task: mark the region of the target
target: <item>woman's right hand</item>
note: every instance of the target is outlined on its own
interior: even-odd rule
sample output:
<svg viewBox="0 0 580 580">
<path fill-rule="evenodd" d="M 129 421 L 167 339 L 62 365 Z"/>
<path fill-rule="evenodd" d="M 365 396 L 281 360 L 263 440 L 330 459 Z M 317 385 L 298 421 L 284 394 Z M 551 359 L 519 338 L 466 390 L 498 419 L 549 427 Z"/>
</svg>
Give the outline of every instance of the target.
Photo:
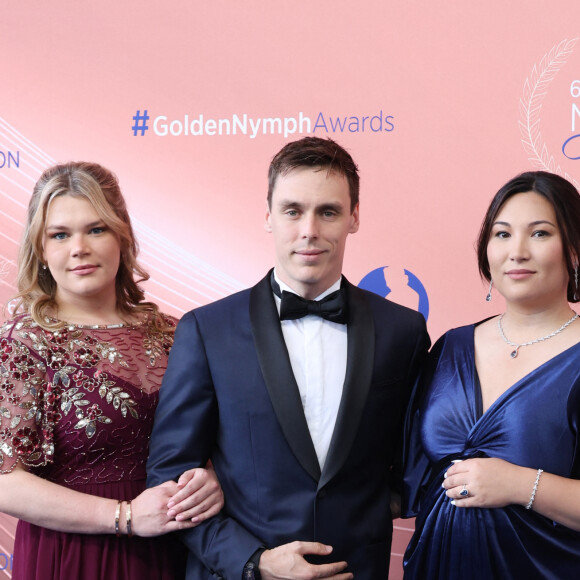
<svg viewBox="0 0 580 580">
<path fill-rule="evenodd" d="M 196 525 L 209 518 L 216 515 L 224 507 L 224 495 L 212 463 L 208 462 L 206 468 L 194 468 L 183 473 L 177 483 L 179 490 L 177 494 L 172 497 L 168 505 L 169 510 L 168 515 L 179 521 L 189 519 Z"/>
</svg>

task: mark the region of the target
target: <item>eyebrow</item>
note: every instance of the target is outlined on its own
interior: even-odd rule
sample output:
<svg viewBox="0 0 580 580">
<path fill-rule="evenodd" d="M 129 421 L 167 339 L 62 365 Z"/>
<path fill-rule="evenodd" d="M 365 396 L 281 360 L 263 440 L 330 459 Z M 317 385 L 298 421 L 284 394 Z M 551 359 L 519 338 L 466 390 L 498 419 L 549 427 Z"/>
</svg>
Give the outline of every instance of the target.
<svg viewBox="0 0 580 580">
<path fill-rule="evenodd" d="M 282 209 L 295 208 L 299 208 L 303 207 L 303 204 L 296 202 L 288 200 L 281 200 L 279 203 L 280 208 Z"/>
<path fill-rule="evenodd" d="M 69 226 L 54 224 L 48 224 L 45 226 L 45 230 L 66 230 L 70 229 Z M 98 220 L 93 222 L 92 222 L 85 225 L 86 228 L 90 228 L 106 224 L 103 220 Z"/>
<path fill-rule="evenodd" d="M 551 225 L 552 227 L 556 227 L 558 226 L 548 220 L 538 220 L 529 223 L 528 226 L 529 227 L 545 224 Z M 511 227 L 510 226 L 512 225 L 508 222 L 501 221 L 497 221 L 492 224 L 492 226 L 500 225 L 505 226 Z"/>
<path fill-rule="evenodd" d="M 315 211 L 321 211 L 332 210 L 338 212 L 343 211 L 344 207 L 342 203 L 325 203 L 315 207 Z M 298 202 L 287 200 L 282 200 L 280 203 L 280 210 L 295 209 L 303 209 L 305 206 L 305 204 Z"/>
<path fill-rule="evenodd" d="M 323 210 L 333 210 L 337 212 L 342 211 L 343 209 L 343 204 L 339 203 L 328 203 L 320 206 L 316 209 Z"/>
</svg>

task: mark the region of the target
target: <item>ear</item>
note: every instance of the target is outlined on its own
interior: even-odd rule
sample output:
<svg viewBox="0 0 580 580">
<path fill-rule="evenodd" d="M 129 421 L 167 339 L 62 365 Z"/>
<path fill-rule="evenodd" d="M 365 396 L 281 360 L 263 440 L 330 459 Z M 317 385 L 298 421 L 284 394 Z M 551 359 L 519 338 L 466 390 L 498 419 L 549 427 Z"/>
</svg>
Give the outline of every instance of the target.
<svg viewBox="0 0 580 580">
<path fill-rule="evenodd" d="M 349 233 L 355 233 L 358 231 L 360 223 L 359 204 L 360 203 L 357 203 L 350 217 L 351 221 L 351 224 L 349 229 Z"/>
<path fill-rule="evenodd" d="M 271 219 L 271 210 L 269 206 L 267 199 L 266 201 L 266 212 L 264 226 L 265 231 L 269 233 L 272 233 Z"/>
</svg>

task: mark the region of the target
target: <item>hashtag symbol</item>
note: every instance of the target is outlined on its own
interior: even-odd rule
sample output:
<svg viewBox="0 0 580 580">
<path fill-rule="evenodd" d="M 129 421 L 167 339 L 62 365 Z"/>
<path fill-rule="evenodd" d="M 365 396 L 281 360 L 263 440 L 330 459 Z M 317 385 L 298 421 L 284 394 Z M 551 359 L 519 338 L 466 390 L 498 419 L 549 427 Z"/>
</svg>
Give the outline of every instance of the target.
<svg viewBox="0 0 580 580">
<path fill-rule="evenodd" d="M 144 136 L 145 131 L 149 129 L 147 122 L 150 118 L 146 109 L 141 116 L 141 111 L 137 109 L 136 115 L 132 117 L 135 122 L 132 127 L 133 135 L 137 136 L 139 131 L 141 132 L 141 136 Z"/>
</svg>

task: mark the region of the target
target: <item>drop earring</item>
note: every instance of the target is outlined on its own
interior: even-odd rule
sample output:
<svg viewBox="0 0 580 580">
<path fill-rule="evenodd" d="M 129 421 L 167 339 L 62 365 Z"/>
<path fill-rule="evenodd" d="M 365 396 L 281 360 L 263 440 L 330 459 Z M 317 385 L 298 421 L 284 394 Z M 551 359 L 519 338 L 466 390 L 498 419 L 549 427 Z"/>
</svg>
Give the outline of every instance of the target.
<svg viewBox="0 0 580 580">
<path fill-rule="evenodd" d="M 486 301 L 489 302 L 492 300 L 492 292 L 493 280 L 490 280 L 490 284 L 489 287 L 488 292 L 485 298 Z"/>
<path fill-rule="evenodd" d="M 579 300 L 578 293 L 578 264 L 575 265 L 574 274 L 574 281 L 575 285 L 574 296 L 574 300 Z"/>
</svg>

